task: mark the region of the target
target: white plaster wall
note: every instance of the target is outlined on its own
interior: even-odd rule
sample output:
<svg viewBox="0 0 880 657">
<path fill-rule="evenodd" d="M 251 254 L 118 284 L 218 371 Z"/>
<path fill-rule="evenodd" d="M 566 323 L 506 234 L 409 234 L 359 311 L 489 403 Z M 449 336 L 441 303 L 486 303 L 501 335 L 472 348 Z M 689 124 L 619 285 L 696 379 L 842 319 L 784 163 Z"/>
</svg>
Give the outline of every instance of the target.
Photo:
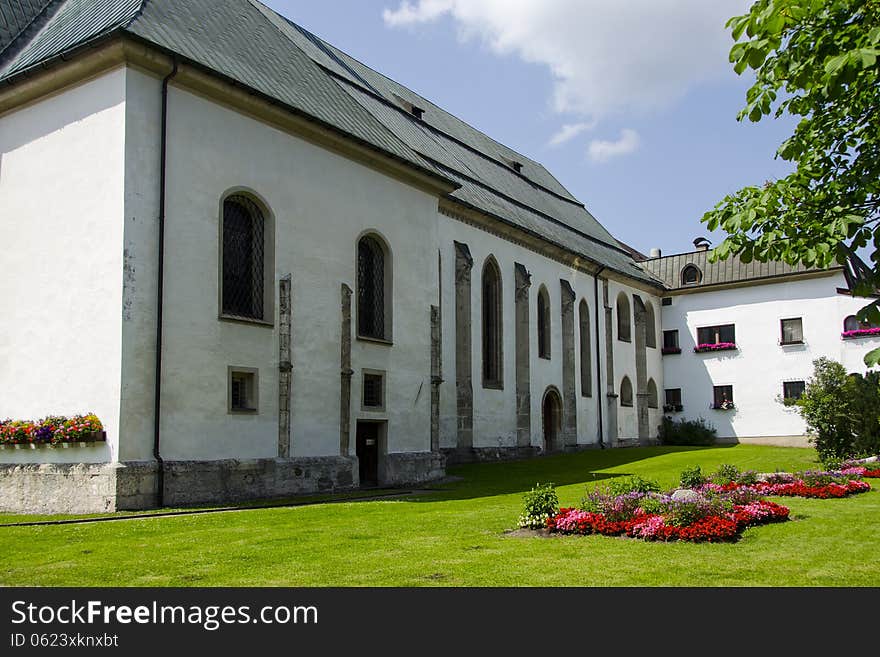
<svg viewBox="0 0 880 657">
<path fill-rule="evenodd" d="M 295 457 L 338 454 L 340 405 L 340 285 L 344 282 L 355 290 L 356 240 L 366 230 L 376 230 L 387 239 L 393 258 L 393 347 L 353 340 L 351 454 L 355 451 L 355 429 L 357 418 L 388 419 L 388 452 L 429 451 L 430 383 L 430 305 L 436 302 L 436 228 L 437 198 L 312 144 L 172 86 L 169 96 L 168 184 L 166 242 L 164 368 L 162 406 L 163 457 L 170 459 L 270 458 L 277 454 L 278 418 L 277 280 L 292 272 L 293 354 L 291 452 Z M 218 320 L 219 221 L 221 196 L 233 187 L 253 190 L 273 212 L 276 225 L 275 242 L 274 327 Z M 227 415 L 227 366 L 258 367 L 260 408 L 258 415 Z M 361 368 L 386 370 L 386 414 L 364 413 L 361 409 Z M 131 153 L 129 176 L 153 176 L 148 149 L 142 162 Z M 139 76 L 134 93 L 158 95 L 159 80 Z M 146 320 L 138 330 L 149 331 Z"/>
<path fill-rule="evenodd" d="M 666 388 L 681 388 L 684 412 L 673 416 L 691 419 L 703 417 L 715 426 L 720 437 L 799 436 L 805 433 L 805 424 L 794 409 L 784 407 L 780 401 L 783 381 L 808 380 L 812 374 L 812 361 L 823 355 L 844 363 L 849 371 L 866 371 L 861 356 L 880 343 L 878 339 L 842 340 L 843 320 L 867 302 L 836 293 L 836 288 L 846 286 L 841 273 L 819 278 L 673 296 L 673 305 L 663 307 L 663 329 L 678 329 L 682 354 L 663 356 Z M 698 326 L 734 323 L 738 350 L 712 353 L 693 354 Z M 802 317 L 805 345 L 780 346 L 780 319 Z M 732 385 L 736 411 L 711 410 L 713 385 Z"/>
<path fill-rule="evenodd" d="M 80 461 L 100 462 L 117 459 L 119 429 L 123 250 L 125 71 L 119 69 L 0 117 L 0 236 L 2 271 L 0 286 L 0 417 L 35 419 L 50 414 L 72 414 L 94 411 L 106 426 L 108 443 L 100 448 L 59 450 L 0 451 L 0 463 L 22 459 L 45 462 Z"/>
<path fill-rule="evenodd" d="M 597 401 L 605 401 L 606 372 L 605 368 L 604 309 L 599 310 L 600 353 L 596 354 L 595 337 L 597 312 L 594 302 L 594 279 L 563 264 L 446 215 L 439 215 L 439 241 L 442 260 L 442 281 L 443 383 L 441 387 L 441 447 L 456 447 L 457 440 L 455 306 L 455 240 L 467 244 L 474 260 L 471 285 L 471 315 L 472 373 L 474 408 L 474 447 L 516 446 L 515 323 L 515 263 L 523 264 L 531 274 L 531 286 L 529 290 L 530 336 L 531 446 L 543 446 L 542 400 L 547 387 L 554 386 L 563 394 L 562 362 L 561 279 L 567 280 L 575 291 L 574 314 L 575 385 L 577 410 L 577 438 L 579 444 L 598 443 L 598 424 Z M 483 266 L 489 255 L 494 256 L 502 272 L 504 384 L 503 390 L 484 389 L 482 385 L 482 328 L 481 277 Z M 578 325 L 578 307 L 582 299 L 586 301 L 590 314 L 590 347 L 593 391 L 590 397 L 582 397 L 580 382 L 580 347 Z M 542 284 L 546 287 L 550 298 L 551 330 L 551 360 L 539 358 L 537 342 L 537 295 Z M 595 372 L 597 358 L 601 358 L 602 368 L 601 390 Z M 598 304 L 602 304 L 602 288 L 600 283 Z M 659 357 L 653 369 L 660 372 Z"/>
<path fill-rule="evenodd" d="M 653 379 L 658 390 L 658 409 L 648 409 L 649 437 L 653 438 L 658 435 L 658 429 L 662 415 L 663 367 L 660 350 L 662 345 L 661 308 L 660 297 L 624 284 L 616 280 L 609 280 L 609 303 L 612 307 L 612 330 L 614 354 L 614 390 L 617 395 L 618 421 L 618 436 L 623 439 L 638 438 L 638 418 L 637 414 L 638 388 L 636 371 L 635 306 L 634 295 L 638 295 L 646 306 L 650 304 L 654 310 L 655 348 L 646 347 L 646 367 L 648 381 Z M 618 296 L 622 293 L 627 297 L 628 303 L 631 342 L 621 341 L 618 335 Z M 633 407 L 621 407 L 619 397 L 624 376 L 629 378 L 633 392 Z"/>
</svg>

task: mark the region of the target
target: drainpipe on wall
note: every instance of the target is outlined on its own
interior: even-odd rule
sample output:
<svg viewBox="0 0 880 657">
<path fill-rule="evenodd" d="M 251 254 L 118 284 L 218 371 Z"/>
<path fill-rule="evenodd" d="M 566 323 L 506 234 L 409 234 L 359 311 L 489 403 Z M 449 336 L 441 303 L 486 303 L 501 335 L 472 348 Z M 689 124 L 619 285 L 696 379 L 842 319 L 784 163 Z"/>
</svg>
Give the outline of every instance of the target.
<svg viewBox="0 0 880 657">
<path fill-rule="evenodd" d="M 599 331 L 599 323 L 598 286 L 599 276 L 607 267 L 602 266 L 594 273 L 594 312 L 595 320 L 596 372 L 596 393 L 598 417 L 598 435 L 600 448 L 604 449 L 605 445 L 603 439 L 603 419 L 602 408 L 603 402 L 601 393 L 602 389 L 601 368 L 601 357 Z"/>
<path fill-rule="evenodd" d="M 162 81 L 161 95 L 162 99 L 160 137 L 160 164 L 158 236 L 157 318 L 156 337 L 154 407 L 154 431 L 153 456 L 157 463 L 157 507 L 164 507 L 164 488 L 165 470 L 160 449 L 161 392 L 162 372 L 163 308 L 164 266 L 164 248 L 166 189 L 167 125 L 168 93 L 168 84 L 178 71 L 178 60 L 174 58 L 172 71 Z"/>
</svg>

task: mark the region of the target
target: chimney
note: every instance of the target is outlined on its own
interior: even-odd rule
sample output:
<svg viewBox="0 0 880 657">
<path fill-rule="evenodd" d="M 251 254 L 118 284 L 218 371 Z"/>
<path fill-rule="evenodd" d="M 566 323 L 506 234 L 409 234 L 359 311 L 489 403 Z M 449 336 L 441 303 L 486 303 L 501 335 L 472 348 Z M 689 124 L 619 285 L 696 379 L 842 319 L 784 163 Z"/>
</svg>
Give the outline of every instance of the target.
<svg viewBox="0 0 880 657">
<path fill-rule="evenodd" d="M 662 256 L 662 252 L 660 248 L 651 248 L 649 252 L 649 257 L 652 258 L 659 258 Z"/>
<path fill-rule="evenodd" d="M 711 243 L 707 238 L 703 237 L 699 237 L 692 241 L 694 246 L 697 251 L 707 251 Z"/>
</svg>

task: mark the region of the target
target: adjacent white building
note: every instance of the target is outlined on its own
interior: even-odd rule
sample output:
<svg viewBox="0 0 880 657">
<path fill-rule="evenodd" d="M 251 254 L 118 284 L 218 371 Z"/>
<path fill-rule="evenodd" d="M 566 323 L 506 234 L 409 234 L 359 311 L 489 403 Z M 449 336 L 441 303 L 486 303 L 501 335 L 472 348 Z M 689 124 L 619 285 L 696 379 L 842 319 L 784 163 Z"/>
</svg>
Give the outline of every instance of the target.
<svg viewBox="0 0 880 657">
<path fill-rule="evenodd" d="M 446 463 L 655 442 L 667 391 L 678 387 L 686 416 L 709 415 L 722 436 L 792 436 L 804 433 L 797 420 L 773 405 L 783 383 L 805 379 L 813 354 L 842 354 L 855 364 L 865 343 L 841 342 L 827 328 L 859 305 L 838 292 L 840 272 L 804 272 L 767 281 L 740 280 L 689 287 L 656 265 L 669 259 L 639 262 L 542 165 L 498 143 L 402 85 L 381 75 L 253 0 L 15 0 L 0 34 L 0 364 L 0 418 L 34 419 L 53 414 L 97 413 L 106 428 L 106 441 L 79 446 L 5 445 L 0 450 L 0 508 L 81 512 L 297 494 L 310 491 L 423 482 L 443 476 Z M 696 355 L 691 350 L 699 329 L 733 323 L 737 351 Z M 800 317 L 805 345 L 777 345 L 779 320 Z M 731 385 L 735 412 L 709 410 L 714 386 Z M 678 330 L 682 354 L 661 356 L 664 331 Z"/>
<path fill-rule="evenodd" d="M 813 360 L 823 355 L 841 362 L 849 372 L 865 372 L 864 354 L 880 345 L 880 335 L 858 334 L 857 311 L 869 301 L 852 297 L 844 268 L 812 270 L 779 262 L 742 264 L 736 257 L 711 264 L 706 246 L 693 252 L 649 259 L 643 264 L 670 288 L 662 302 L 664 394 L 664 413 L 673 418 L 704 419 L 715 427 L 720 439 L 742 442 L 806 445 L 805 424 L 796 410 L 782 402 L 799 397 L 813 372 Z M 856 329 L 855 335 L 843 335 Z"/>
</svg>

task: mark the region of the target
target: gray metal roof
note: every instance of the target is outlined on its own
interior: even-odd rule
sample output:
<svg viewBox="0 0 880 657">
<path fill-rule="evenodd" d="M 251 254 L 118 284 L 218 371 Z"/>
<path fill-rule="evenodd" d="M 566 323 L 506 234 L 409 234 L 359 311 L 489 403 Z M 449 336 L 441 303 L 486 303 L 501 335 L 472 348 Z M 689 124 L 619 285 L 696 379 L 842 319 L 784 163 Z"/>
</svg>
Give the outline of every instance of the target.
<svg viewBox="0 0 880 657">
<path fill-rule="evenodd" d="M 779 261 L 741 263 L 739 256 L 731 256 L 722 261 L 710 263 L 709 258 L 710 251 L 703 250 L 667 256 L 645 260 L 641 265 L 655 276 L 663 281 L 666 286 L 672 289 L 695 288 L 782 277 L 812 272 L 830 271 L 838 268 L 824 269 L 807 267 L 802 264 L 792 265 Z M 682 273 L 687 265 L 695 265 L 698 269 L 702 278 L 698 284 L 682 285 Z"/>
<path fill-rule="evenodd" d="M 215 72 L 424 171 L 462 185 L 450 197 L 624 274 L 656 285 L 658 281 L 638 265 L 602 225 L 541 165 L 496 141 L 417 94 L 373 70 L 254 0 L 0 0 L 3 11 L 15 7 L 16 22 L 10 22 L 8 51 L 0 61 L 0 81 L 12 78 L 47 60 L 117 31 L 125 32 Z M 420 120 L 401 106 L 400 98 L 425 110 Z M 509 161 L 522 163 L 521 173 L 510 167 Z M 20 30 L 23 23 L 33 25 L 29 30 Z"/>
<path fill-rule="evenodd" d="M 0 58 L 5 49 L 21 35 L 38 23 L 41 15 L 54 2 L 51 0 L 6 0 L 0 3 Z"/>
</svg>

